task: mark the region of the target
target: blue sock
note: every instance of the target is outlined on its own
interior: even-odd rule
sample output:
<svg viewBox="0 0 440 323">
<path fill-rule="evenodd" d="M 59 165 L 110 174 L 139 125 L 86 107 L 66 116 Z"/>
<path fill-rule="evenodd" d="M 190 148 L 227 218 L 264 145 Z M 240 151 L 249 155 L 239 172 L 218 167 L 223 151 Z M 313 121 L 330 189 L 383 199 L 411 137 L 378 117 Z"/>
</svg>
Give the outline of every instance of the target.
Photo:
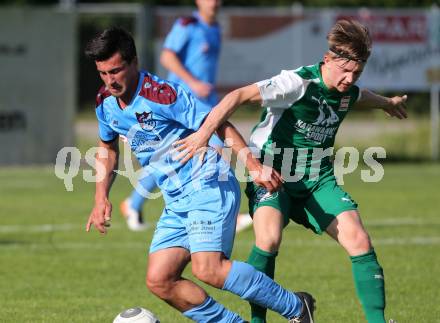
<svg viewBox="0 0 440 323">
<path fill-rule="evenodd" d="M 214 322 L 219 323 L 243 323 L 245 322 L 239 315 L 228 310 L 224 306 L 217 302 L 212 298 L 208 296 L 206 300 L 201 304 L 187 311 L 183 312 L 183 315 L 196 322 L 202 322 L 210 323 Z"/>
<path fill-rule="evenodd" d="M 130 197 L 131 201 L 131 207 L 140 212 L 142 209 L 144 203 L 147 196 L 142 195 L 143 192 L 149 194 L 147 193 L 151 192 L 157 187 L 152 175 L 147 175 L 147 176 L 140 179 L 138 183 L 136 188 L 132 191 L 132 193 Z"/>
<path fill-rule="evenodd" d="M 302 308 L 302 301 L 292 292 L 288 291 L 275 282 L 265 274 L 257 270 L 249 264 L 233 260 L 232 265 L 224 284 L 223 289 L 231 292 L 246 300 L 257 304 L 263 307 L 268 308 L 278 313 L 288 319 L 301 314 Z"/>
</svg>

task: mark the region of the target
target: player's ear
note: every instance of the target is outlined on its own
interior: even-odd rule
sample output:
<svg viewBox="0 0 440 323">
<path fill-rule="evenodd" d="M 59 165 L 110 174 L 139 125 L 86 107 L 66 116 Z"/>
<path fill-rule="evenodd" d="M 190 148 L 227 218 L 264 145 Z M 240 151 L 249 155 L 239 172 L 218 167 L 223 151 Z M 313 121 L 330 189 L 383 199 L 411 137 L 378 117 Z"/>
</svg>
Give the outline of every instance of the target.
<svg viewBox="0 0 440 323">
<path fill-rule="evenodd" d="M 324 54 L 323 59 L 323 61 L 326 65 L 331 59 L 331 57 L 329 52 L 328 51 Z"/>
</svg>

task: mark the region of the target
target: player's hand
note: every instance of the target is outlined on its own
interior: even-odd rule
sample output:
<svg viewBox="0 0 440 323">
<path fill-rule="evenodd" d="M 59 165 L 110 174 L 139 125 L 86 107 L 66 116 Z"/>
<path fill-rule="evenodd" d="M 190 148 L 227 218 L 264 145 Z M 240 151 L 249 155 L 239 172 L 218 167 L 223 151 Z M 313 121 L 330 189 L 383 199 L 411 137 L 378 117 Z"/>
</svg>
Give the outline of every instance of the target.
<svg viewBox="0 0 440 323">
<path fill-rule="evenodd" d="M 191 89 L 196 95 L 196 96 L 200 98 L 204 98 L 208 97 L 213 89 L 213 85 L 211 84 L 196 80 L 194 80 L 188 84 Z"/>
<path fill-rule="evenodd" d="M 199 159 L 203 160 L 205 154 L 208 146 L 209 136 L 205 135 L 201 131 L 197 131 L 183 139 L 177 141 L 172 144 L 177 155 L 173 157 L 175 160 L 179 160 L 183 165 L 185 163 L 197 154 L 200 154 Z"/>
<path fill-rule="evenodd" d="M 407 107 L 406 105 L 407 95 L 402 95 L 404 96 L 395 96 L 391 98 L 390 97 L 389 106 L 383 109 L 388 116 L 392 117 L 396 117 L 399 119 L 406 119 L 408 115 L 407 114 Z"/>
<path fill-rule="evenodd" d="M 86 231 L 89 232 L 92 225 L 93 224 L 98 231 L 103 234 L 107 233 L 107 229 L 110 225 L 111 215 L 112 209 L 112 205 L 108 199 L 103 200 L 95 203 L 95 205 L 89 217 L 86 227 Z"/>
<path fill-rule="evenodd" d="M 254 183 L 264 188 L 271 193 L 280 190 L 284 181 L 281 176 L 277 171 L 270 167 L 265 165 L 261 165 L 256 169 L 249 169 L 249 174 L 252 179 Z"/>
</svg>

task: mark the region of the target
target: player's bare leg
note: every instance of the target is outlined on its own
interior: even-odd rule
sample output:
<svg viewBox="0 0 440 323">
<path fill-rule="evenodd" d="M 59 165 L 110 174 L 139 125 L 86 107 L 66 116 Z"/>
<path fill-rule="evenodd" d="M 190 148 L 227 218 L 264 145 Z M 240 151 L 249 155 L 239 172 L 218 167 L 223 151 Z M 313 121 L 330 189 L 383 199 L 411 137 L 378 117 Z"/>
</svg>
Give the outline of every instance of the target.
<svg viewBox="0 0 440 323">
<path fill-rule="evenodd" d="M 149 254 L 146 282 L 148 288 L 157 296 L 182 312 L 202 303 L 206 299 L 207 295 L 205 291 L 194 283 L 181 277 L 182 272 L 191 259 L 190 253 L 186 249 L 180 248 L 168 248 Z"/>
<path fill-rule="evenodd" d="M 193 273 L 199 279 L 213 286 L 233 293 L 246 300 L 256 302 L 275 311 L 289 319 L 301 319 L 297 322 L 311 322 L 314 308 L 314 299 L 310 296 L 310 306 L 304 305 L 302 296 L 286 290 L 265 275 L 257 271 L 251 266 L 245 263 L 229 260 L 220 252 L 203 252 L 194 252 L 191 256 L 193 264 Z M 180 311 L 189 318 L 198 322 L 245 322 L 238 315 L 228 310 L 208 296 L 205 291 L 194 283 L 181 277 L 182 271 L 190 259 L 189 252 L 181 248 L 167 248 L 150 254 L 147 276 L 147 286 L 153 293 Z"/>
<path fill-rule="evenodd" d="M 272 207 L 268 206 L 260 206 L 255 212 L 253 217 L 254 223 L 253 225 L 254 229 L 256 242 L 255 243 L 257 247 L 265 251 L 270 252 L 277 252 L 280 246 L 282 238 L 282 231 L 284 224 L 283 216 L 280 211 Z"/>
<path fill-rule="evenodd" d="M 343 212 L 337 216 L 327 228 L 326 231 L 331 237 L 340 243 L 350 256 L 355 256 L 369 252 L 372 248 L 371 242 L 368 234 L 364 228 L 359 213 L 355 210 Z"/>
<path fill-rule="evenodd" d="M 246 322 L 236 314 L 230 311 L 210 297 L 203 289 L 193 282 L 182 277 L 181 275 L 185 267 L 191 259 L 190 253 L 185 248 L 166 248 L 150 254 L 146 282 L 149 289 L 157 296 L 181 312 L 187 317 L 197 322 L 223 322 L 242 323 Z"/>
</svg>

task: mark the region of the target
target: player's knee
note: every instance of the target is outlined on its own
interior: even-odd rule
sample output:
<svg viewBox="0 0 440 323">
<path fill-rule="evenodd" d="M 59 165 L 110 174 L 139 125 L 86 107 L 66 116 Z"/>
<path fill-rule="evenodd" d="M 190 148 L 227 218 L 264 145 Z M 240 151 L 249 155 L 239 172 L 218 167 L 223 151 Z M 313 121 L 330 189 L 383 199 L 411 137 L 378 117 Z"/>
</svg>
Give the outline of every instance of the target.
<svg viewBox="0 0 440 323">
<path fill-rule="evenodd" d="M 146 285 L 147 287 L 151 292 L 157 296 L 162 299 L 166 299 L 168 294 L 171 289 L 172 283 L 167 279 L 158 275 L 147 274 L 146 281 Z"/>
<path fill-rule="evenodd" d="M 256 238 L 256 246 L 261 249 L 268 252 L 277 252 L 279 249 L 281 242 L 282 238 L 281 233 L 279 233 L 274 234 L 264 235 Z"/>
<path fill-rule="evenodd" d="M 365 253 L 369 251 L 372 247 L 369 235 L 368 234 L 365 230 L 356 230 L 352 235 L 349 248 L 351 249 L 357 253 Z"/>
<path fill-rule="evenodd" d="M 209 264 L 205 264 L 197 263 L 199 264 L 192 263 L 192 272 L 195 277 L 199 280 L 207 284 L 218 288 L 222 288 L 224 283 L 224 278 L 219 269 L 219 266 L 214 266 Z"/>
</svg>

